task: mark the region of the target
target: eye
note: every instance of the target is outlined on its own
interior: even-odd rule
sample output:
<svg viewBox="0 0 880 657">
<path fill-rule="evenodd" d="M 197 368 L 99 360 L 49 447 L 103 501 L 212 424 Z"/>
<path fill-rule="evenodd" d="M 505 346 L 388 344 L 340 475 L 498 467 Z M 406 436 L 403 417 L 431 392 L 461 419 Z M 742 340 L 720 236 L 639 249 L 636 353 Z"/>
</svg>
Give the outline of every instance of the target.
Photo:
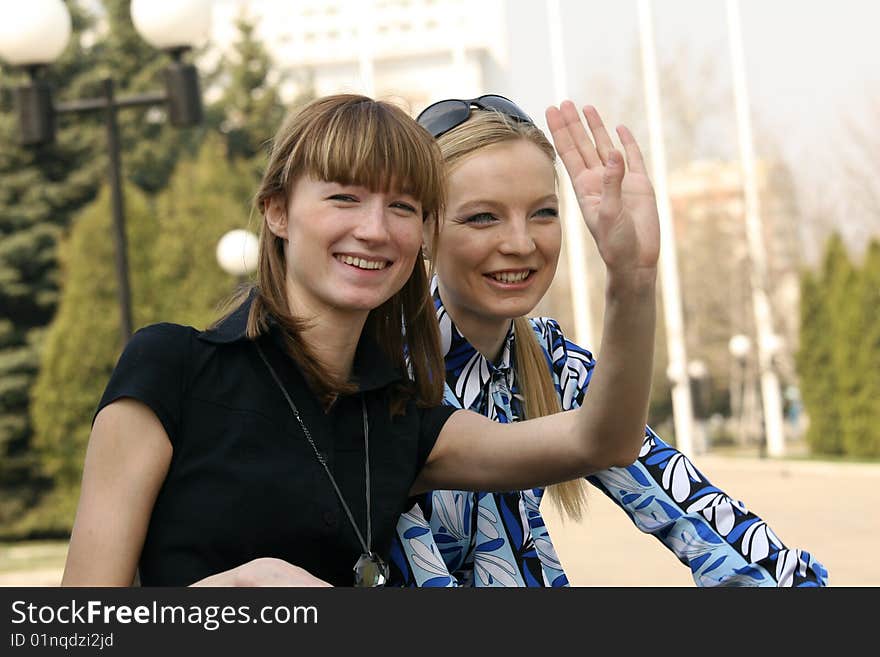
<svg viewBox="0 0 880 657">
<path fill-rule="evenodd" d="M 399 201 L 392 204 L 392 207 L 402 210 L 407 213 L 413 213 L 413 214 L 417 213 L 417 209 L 411 204 L 406 202 Z"/>
<path fill-rule="evenodd" d="M 465 218 L 462 223 L 481 225 L 485 225 L 493 222 L 497 220 L 495 216 L 490 213 L 482 212 L 483 213 L 478 213 Z"/>
<path fill-rule="evenodd" d="M 328 197 L 328 200 L 332 200 L 349 203 L 354 203 L 358 200 L 355 196 L 348 194 L 341 193 L 339 194 L 335 194 Z"/>
<path fill-rule="evenodd" d="M 557 218 L 559 215 L 557 208 L 548 207 L 538 210 L 535 214 L 535 216 L 542 217 Z"/>
</svg>

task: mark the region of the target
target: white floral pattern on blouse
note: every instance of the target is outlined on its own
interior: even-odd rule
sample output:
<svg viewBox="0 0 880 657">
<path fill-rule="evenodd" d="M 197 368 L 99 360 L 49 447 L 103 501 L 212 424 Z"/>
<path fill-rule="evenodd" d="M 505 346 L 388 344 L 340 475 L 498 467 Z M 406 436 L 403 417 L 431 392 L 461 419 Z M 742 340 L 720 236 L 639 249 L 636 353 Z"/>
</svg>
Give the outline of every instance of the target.
<svg viewBox="0 0 880 657">
<path fill-rule="evenodd" d="M 827 586 L 827 570 L 806 551 L 787 548 L 764 521 L 749 511 L 746 506 L 712 485 L 685 456 L 661 440 L 648 426 L 638 459 L 629 467 L 608 469 L 586 478 L 611 498 L 641 531 L 652 534 L 690 568 L 697 586 Z M 569 584 L 540 513 L 543 488 L 503 493 L 436 491 L 419 497 L 411 510 L 401 516 L 392 548 L 390 585 L 429 587 L 470 586 L 565 586 Z M 524 417 L 513 365 L 515 345 L 513 328 L 508 332 L 498 363 L 490 363 L 460 334 L 442 304 L 435 277 L 432 288 L 446 366 L 445 403 L 477 412 L 499 422 L 514 422 Z M 566 339 L 555 319 L 533 317 L 530 322 L 547 359 L 564 411 L 581 406 L 595 362 L 590 352 Z"/>
</svg>

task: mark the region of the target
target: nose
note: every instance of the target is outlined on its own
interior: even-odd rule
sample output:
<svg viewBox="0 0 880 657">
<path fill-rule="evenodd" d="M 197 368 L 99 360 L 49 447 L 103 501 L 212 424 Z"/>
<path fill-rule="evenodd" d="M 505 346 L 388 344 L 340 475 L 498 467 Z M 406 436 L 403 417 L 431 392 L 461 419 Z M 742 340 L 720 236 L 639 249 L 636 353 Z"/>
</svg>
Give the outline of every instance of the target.
<svg viewBox="0 0 880 657">
<path fill-rule="evenodd" d="M 535 251 L 536 247 L 534 240 L 529 230 L 529 226 L 527 220 L 523 219 L 518 219 L 508 223 L 508 231 L 504 233 L 504 237 L 499 247 L 499 251 L 506 255 L 517 255 L 519 256 L 528 255 Z"/>
<path fill-rule="evenodd" d="M 360 215 L 358 223 L 353 233 L 355 238 L 362 241 L 371 243 L 388 241 L 389 235 L 385 203 L 379 199 L 371 199 L 362 204 L 362 211 Z"/>
</svg>

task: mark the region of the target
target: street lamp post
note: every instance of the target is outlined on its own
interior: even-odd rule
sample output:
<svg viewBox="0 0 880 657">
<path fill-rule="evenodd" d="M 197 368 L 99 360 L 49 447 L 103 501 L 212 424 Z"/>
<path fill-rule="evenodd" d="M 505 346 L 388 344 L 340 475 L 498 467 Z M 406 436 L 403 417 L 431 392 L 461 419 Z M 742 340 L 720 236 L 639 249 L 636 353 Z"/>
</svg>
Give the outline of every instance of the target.
<svg viewBox="0 0 880 657">
<path fill-rule="evenodd" d="M 736 403 L 731 403 L 731 411 L 735 405 L 739 421 L 739 442 L 741 447 L 746 443 L 745 403 L 747 383 L 746 378 L 746 370 L 747 358 L 751 350 L 752 345 L 749 337 L 743 334 L 737 334 L 730 338 L 728 346 L 729 350 L 737 365 L 737 381 L 735 386 L 731 384 L 731 398 L 736 392 Z"/>
<path fill-rule="evenodd" d="M 709 413 L 710 403 L 710 391 L 709 368 L 702 359 L 692 359 L 687 366 L 687 372 L 691 387 L 692 406 L 694 415 L 693 430 L 693 446 L 695 454 L 701 454 L 706 452 L 708 445 L 706 433 L 706 419 Z"/>
<path fill-rule="evenodd" d="M 62 53 L 72 32 L 70 15 L 62 0 L 30 0 L 17 6 L 15 12 L 5 14 L 0 32 L 0 56 L 10 64 L 28 72 L 29 81 L 13 90 L 21 131 L 20 140 L 23 145 L 47 144 L 54 140 L 56 116 L 60 114 L 100 111 L 104 117 L 108 150 L 108 176 L 111 189 L 115 259 L 121 320 L 120 327 L 123 345 L 132 334 L 132 319 L 122 187 L 120 145 L 117 112 L 121 108 L 166 105 L 170 123 L 176 127 L 192 126 L 202 122 L 202 109 L 197 69 L 183 60 L 184 53 L 205 37 L 210 24 L 210 0 L 178 0 L 174 2 L 151 0 L 133 0 L 131 6 L 133 23 L 140 34 L 152 45 L 169 53 L 173 60 L 165 69 L 165 91 L 119 97 L 115 96 L 115 82 L 109 78 L 102 81 L 102 93 L 99 97 L 58 103 L 53 102 L 51 87 L 40 76 L 43 69 Z"/>
</svg>

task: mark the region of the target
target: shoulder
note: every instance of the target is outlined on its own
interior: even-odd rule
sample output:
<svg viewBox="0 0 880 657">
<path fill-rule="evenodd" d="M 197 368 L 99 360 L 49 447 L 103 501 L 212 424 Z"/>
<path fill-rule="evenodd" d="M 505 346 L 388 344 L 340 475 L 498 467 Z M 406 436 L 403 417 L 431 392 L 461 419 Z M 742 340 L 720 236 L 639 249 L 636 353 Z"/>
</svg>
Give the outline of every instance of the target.
<svg viewBox="0 0 880 657">
<path fill-rule="evenodd" d="M 539 343 L 553 362 L 571 357 L 584 362 L 592 364 L 594 359 L 591 351 L 585 347 L 579 345 L 567 338 L 557 320 L 549 317 L 531 317 L 529 321 L 535 333 Z"/>
<path fill-rule="evenodd" d="M 157 359 L 162 361 L 175 360 L 190 351 L 193 339 L 199 333 L 195 328 L 171 323 L 158 323 L 142 327 L 134 333 L 126 345 L 123 354 L 123 359 L 128 360 Z"/>
</svg>

